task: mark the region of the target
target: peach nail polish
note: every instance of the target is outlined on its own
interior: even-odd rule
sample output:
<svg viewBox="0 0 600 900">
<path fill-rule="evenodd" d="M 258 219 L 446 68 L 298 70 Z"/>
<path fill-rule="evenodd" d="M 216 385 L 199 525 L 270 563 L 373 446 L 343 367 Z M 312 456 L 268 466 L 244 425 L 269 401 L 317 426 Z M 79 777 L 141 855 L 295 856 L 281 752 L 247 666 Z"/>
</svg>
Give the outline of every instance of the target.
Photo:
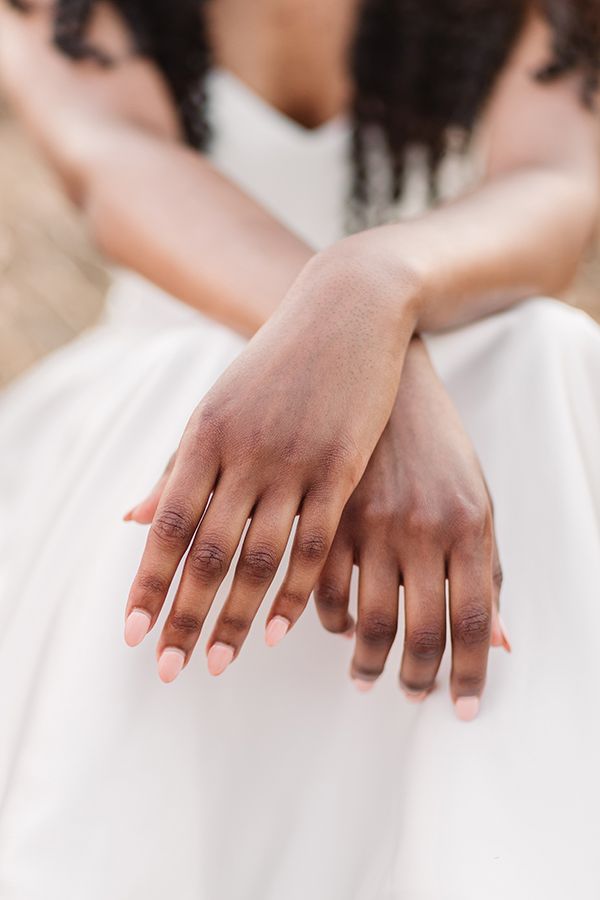
<svg viewBox="0 0 600 900">
<path fill-rule="evenodd" d="M 502 619 L 498 613 L 498 622 L 500 629 L 502 639 L 501 643 L 503 647 L 508 653 L 512 653 L 512 648 L 510 640 L 505 626 Z"/>
<path fill-rule="evenodd" d="M 221 642 L 217 642 L 210 647 L 207 658 L 209 673 L 214 676 L 222 674 L 234 658 L 234 648 Z"/>
<path fill-rule="evenodd" d="M 268 646 L 273 647 L 277 645 L 286 635 L 290 628 L 290 622 L 287 618 L 277 615 L 270 620 L 265 631 L 265 639 Z"/>
<path fill-rule="evenodd" d="M 465 722 L 469 722 L 476 718 L 479 711 L 480 702 L 478 697 L 474 696 L 469 697 L 462 697 L 458 698 L 455 704 L 455 709 L 458 719 Z"/>
<path fill-rule="evenodd" d="M 403 692 L 407 700 L 412 703 L 417 704 L 422 702 L 426 699 L 427 695 L 427 691 L 411 691 L 403 688 Z"/>
<path fill-rule="evenodd" d="M 128 511 L 123 517 L 123 521 L 127 522 L 132 521 L 137 511 L 139 504 L 137 504 Z"/>
<path fill-rule="evenodd" d="M 352 678 L 355 686 L 359 692 L 364 693 L 371 691 L 374 686 L 375 682 L 373 681 L 368 681 L 364 679 L 356 678 Z"/>
<path fill-rule="evenodd" d="M 131 611 L 126 620 L 125 627 L 125 641 L 129 647 L 135 647 L 141 643 L 149 631 L 151 620 L 151 616 L 147 611 L 135 608 Z"/>
<path fill-rule="evenodd" d="M 165 683 L 169 683 L 175 680 L 180 673 L 184 665 L 185 659 L 185 654 L 181 649 L 169 647 L 164 649 L 161 654 L 158 663 L 158 671 L 160 679 Z"/>
</svg>

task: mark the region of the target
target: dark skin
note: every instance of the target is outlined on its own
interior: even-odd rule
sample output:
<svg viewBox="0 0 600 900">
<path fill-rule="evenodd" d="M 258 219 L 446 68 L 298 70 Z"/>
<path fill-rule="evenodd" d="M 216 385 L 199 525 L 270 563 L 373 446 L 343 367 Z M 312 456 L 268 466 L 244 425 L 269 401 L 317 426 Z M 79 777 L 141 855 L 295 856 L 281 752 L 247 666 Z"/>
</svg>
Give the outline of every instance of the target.
<svg viewBox="0 0 600 900">
<path fill-rule="evenodd" d="M 180 145 L 176 121 L 156 70 L 147 62 L 128 58 L 126 41 L 109 13 L 95 25 L 103 39 L 120 35 L 124 63 L 107 73 L 91 66 L 75 67 L 48 48 L 43 15 L 27 23 L 4 11 L 0 32 L 0 65 L 14 101 L 87 216 L 96 239 L 113 258 L 142 272 L 183 301 L 255 338 L 193 413 L 173 464 L 157 488 L 129 517 L 153 525 L 126 610 L 154 626 L 179 559 L 189 552 L 182 582 L 158 645 L 160 676 L 169 681 L 175 669 L 162 664 L 170 652 L 187 665 L 250 511 L 252 519 L 233 587 L 208 642 L 209 665 L 215 674 L 236 657 L 280 559 L 295 513 L 300 512 L 298 537 L 284 581 L 268 616 L 267 639 L 270 644 L 299 618 L 316 584 L 319 614 L 330 631 L 348 633 L 347 584 L 352 558 L 361 568 L 357 642 L 352 671 L 360 686 L 373 683 L 385 663 L 398 615 L 398 583 L 406 586 L 407 624 L 401 681 L 415 696 L 431 689 L 442 651 L 445 577 L 449 576 L 453 654 L 452 695 L 461 718 L 472 718 L 483 689 L 489 644 L 503 641 L 497 617 L 498 571 L 491 504 L 477 458 L 415 332 L 443 328 L 474 319 L 536 293 L 555 293 L 568 281 L 592 231 L 596 216 L 598 140 L 595 119 L 580 106 L 574 79 L 546 89 L 529 78 L 547 50 L 547 31 L 532 20 L 490 104 L 483 132 L 491 145 L 485 178 L 473 193 L 416 221 L 371 230 L 315 254 L 195 154 Z M 251 24 L 263 55 L 238 57 L 234 8 L 223 0 L 217 41 L 220 61 L 280 108 L 312 126 L 338 112 L 347 88 L 339 66 L 351 9 L 340 0 L 327 13 L 340 15 L 336 28 L 322 28 L 322 9 L 288 0 L 258 4 Z M 296 64 L 285 70 L 275 51 L 286 36 L 305 34 L 296 45 Z M 301 97 L 301 68 L 320 74 Z M 193 536 L 212 489 L 215 497 L 197 535 Z M 60 129 L 55 118 L 60 97 Z"/>
<path fill-rule="evenodd" d="M 388 424 L 360 482 L 346 506 L 316 592 L 316 606 L 324 627 L 338 633 L 353 626 L 348 613 L 350 579 L 354 562 L 359 566 L 358 627 L 351 673 L 361 689 L 368 691 L 383 671 L 398 628 L 398 583 L 404 586 L 406 629 L 399 679 L 410 699 L 423 700 L 434 684 L 446 642 L 445 579 L 450 583 L 450 618 L 455 649 L 451 679 L 454 695 L 478 694 L 483 688 L 486 664 L 485 645 L 492 627 L 494 644 L 511 649 L 496 614 L 502 575 L 493 533 L 493 510 L 477 458 L 444 387 L 435 375 L 422 342 L 415 339 L 407 356 L 398 396 Z M 488 597 L 488 612 L 472 598 Z M 444 436 L 432 423 L 444 421 Z"/>
<path fill-rule="evenodd" d="M 250 5 L 242 0 L 216 0 L 209 8 L 217 63 L 234 73 L 257 94 L 268 99 L 270 104 L 307 128 L 314 128 L 333 118 L 348 105 L 352 89 L 346 70 L 345 57 L 354 29 L 359 0 L 333 0 L 327 3 L 309 0 L 303 3 L 264 2 Z"/>
</svg>

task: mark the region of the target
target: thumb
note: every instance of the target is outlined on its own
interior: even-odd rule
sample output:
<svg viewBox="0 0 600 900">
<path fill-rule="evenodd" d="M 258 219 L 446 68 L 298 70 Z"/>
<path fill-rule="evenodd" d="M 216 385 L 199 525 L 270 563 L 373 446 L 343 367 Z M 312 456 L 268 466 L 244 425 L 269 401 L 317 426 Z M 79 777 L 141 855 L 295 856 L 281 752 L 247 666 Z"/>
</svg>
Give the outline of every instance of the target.
<svg viewBox="0 0 600 900">
<path fill-rule="evenodd" d="M 147 496 L 124 515 L 123 520 L 127 522 L 134 521 L 139 524 L 150 524 L 152 521 L 164 490 L 174 466 L 176 456 L 176 452 L 171 457 L 162 475 L 158 481 Z"/>
</svg>

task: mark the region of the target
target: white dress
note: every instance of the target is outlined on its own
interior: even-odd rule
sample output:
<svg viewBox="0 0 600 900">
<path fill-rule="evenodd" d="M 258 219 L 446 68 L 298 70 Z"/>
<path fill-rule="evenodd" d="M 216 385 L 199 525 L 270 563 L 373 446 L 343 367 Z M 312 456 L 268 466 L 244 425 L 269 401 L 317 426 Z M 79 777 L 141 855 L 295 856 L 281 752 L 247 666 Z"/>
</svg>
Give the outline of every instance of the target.
<svg viewBox="0 0 600 900">
<path fill-rule="evenodd" d="M 535 299 L 503 314 L 428 341 L 435 362 L 479 451 L 495 500 L 499 543 L 506 577 L 502 611 L 515 648 L 511 657 L 495 649 L 480 717 L 469 726 L 456 719 L 448 696 L 446 656 L 437 691 L 421 706 L 408 705 L 396 684 L 402 637 L 396 643 L 385 674 L 371 694 L 359 694 L 348 677 L 351 644 L 322 631 L 312 607 L 280 646 L 268 650 L 263 639 L 264 609 L 240 658 L 219 680 L 208 676 L 202 646 L 178 681 L 166 687 L 156 676 L 155 633 L 134 651 L 123 644 L 124 602 L 145 541 L 145 529 L 120 520 L 161 472 L 198 400 L 243 346 L 244 341 L 129 273 L 117 276 L 103 322 L 18 380 L 0 399 L 0 900 L 465 900 L 599 900 L 600 734 L 600 330 L 587 316 L 549 299 Z M 317 247 L 339 235 L 348 173 L 344 155 L 349 130 L 341 119 L 308 133 L 270 108 L 227 74 L 213 78 L 216 164 Z"/>
</svg>

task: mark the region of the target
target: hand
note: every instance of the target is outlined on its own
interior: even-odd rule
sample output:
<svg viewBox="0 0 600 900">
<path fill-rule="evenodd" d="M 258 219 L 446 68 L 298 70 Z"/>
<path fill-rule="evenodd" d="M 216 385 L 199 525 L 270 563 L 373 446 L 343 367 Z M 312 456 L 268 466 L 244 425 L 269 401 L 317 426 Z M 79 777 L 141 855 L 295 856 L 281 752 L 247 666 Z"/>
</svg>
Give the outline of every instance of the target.
<svg viewBox="0 0 600 900">
<path fill-rule="evenodd" d="M 452 651 L 451 693 L 460 719 L 474 718 L 484 686 L 490 642 L 510 648 L 497 613 L 501 577 L 494 533 L 492 506 L 477 457 L 447 393 L 434 372 L 422 341 L 412 340 L 393 413 L 362 478 L 347 504 L 316 591 L 316 605 L 323 625 L 332 632 L 351 634 L 354 624 L 348 612 L 350 580 L 354 563 L 360 569 L 355 651 L 350 672 L 360 690 L 369 690 L 382 672 L 397 632 L 400 582 L 404 585 L 406 623 L 400 681 L 410 699 L 423 700 L 433 687 L 446 642 L 446 578 L 449 582 Z"/>
<path fill-rule="evenodd" d="M 200 403 L 187 426 L 170 472 L 140 509 L 153 520 L 143 557 L 127 603 L 126 641 L 136 645 L 156 621 L 181 558 L 188 553 L 178 591 L 158 643 L 159 673 L 165 682 L 172 680 L 189 660 L 217 590 L 229 568 L 249 517 L 252 521 L 243 545 L 231 590 L 208 643 L 208 670 L 217 675 L 237 656 L 281 559 L 297 514 L 299 519 L 289 565 L 268 617 L 267 640 L 271 644 L 295 623 L 304 609 L 327 556 L 344 507 L 361 476 L 388 419 L 397 391 L 405 352 L 413 326 L 410 273 L 386 271 L 385 262 L 360 257 L 360 242 L 351 238 L 334 250 L 318 256 L 306 267 L 282 305 Z"/>
<path fill-rule="evenodd" d="M 72 143 L 78 148 L 88 130 L 98 145 L 103 137 L 103 127 L 115 121 L 132 123 L 169 141 L 181 138 L 179 119 L 169 90 L 159 69 L 146 58 L 137 53 L 126 23 L 116 9 L 105 3 L 94 6 L 86 36 L 86 45 L 92 52 L 89 59 L 74 61 L 54 46 L 54 3 L 49 0 L 26 0 L 24 4 L 0 1 L 0 79 L 3 91 L 24 116 L 25 121 L 52 158 L 64 156 L 69 158 L 73 151 L 62 145 Z M 80 120 L 79 126 L 49 99 L 59 94 L 65 106 L 74 108 Z M 26 15 L 15 12 L 20 8 Z M 46 93 L 52 87 L 52 95 Z"/>
</svg>

